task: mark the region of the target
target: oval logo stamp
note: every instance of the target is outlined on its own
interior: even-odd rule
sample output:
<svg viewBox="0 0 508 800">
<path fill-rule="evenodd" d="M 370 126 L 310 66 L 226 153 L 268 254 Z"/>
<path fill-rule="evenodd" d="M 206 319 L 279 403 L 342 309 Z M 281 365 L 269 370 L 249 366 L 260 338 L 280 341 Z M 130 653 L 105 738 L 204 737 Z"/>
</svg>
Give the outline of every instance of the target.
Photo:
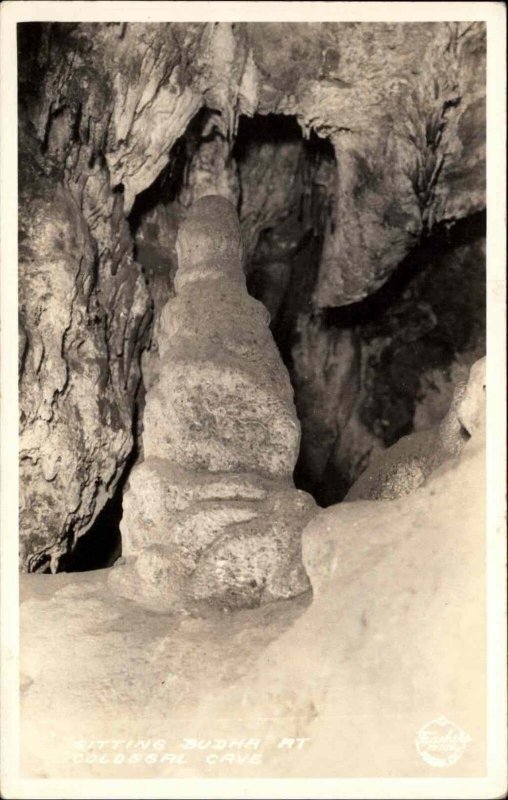
<svg viewBox="0 0 508 800">
<path fill-rule="evenodd" d="M 436 767 L 446 767 L 455 764 L 462 756 L 471 738 L 461 727 L 448 720 L 444 715 L 424 725 L 417 733 L 415 742 L 417 751 L 423 760 L 430 765 Z"/>
</svg>

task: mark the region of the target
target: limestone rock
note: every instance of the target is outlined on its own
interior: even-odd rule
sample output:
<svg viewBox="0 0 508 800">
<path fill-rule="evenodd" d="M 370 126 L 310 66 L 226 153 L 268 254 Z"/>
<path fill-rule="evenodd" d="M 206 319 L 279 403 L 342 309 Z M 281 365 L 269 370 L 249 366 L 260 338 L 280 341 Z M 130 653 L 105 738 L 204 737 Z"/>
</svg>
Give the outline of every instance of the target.
<svg viewBox="0 0 508 800">
<path fill-rule="evenodd" d="M 457 416 L 460 423 L 470 436 L 472 436 L 482 429 L 485 424 L 485 402 L 486 380 L 486 356 L 478 361 L 472 366 L 467 384 L 463 394 L 458 401 L 457 410 Z"/>
<path fill-rule="evenodd" d="M 420 431 L 401 438 L 395 445 L 374 457 L 368 467 L 348 492 L 345 499 L 349 501 L 365 499 L 371 500 L 380 499 L 389 500 L 409 494 L 423 484 L 431 473 L 452 457 L 459 455 L 468 439 L 480 431 L 484 422 L 485 406 L 485 357 L 476 362 L 471 369 L 468 382 L 460 382 L 456 387 L 449 411 L 438 427 L 428 431 Z"/>
<path fill-rule="evenodd" d="M 291 597 L 310 589 L 301 561 L 300 532 L 314 505 L 312 498 L 292 488 L 291 478 L 299 448 L 299 429 L 288 376 L 269 331 L 267 315 L 262 305 L 247 294 L 241 263 L 242 243 L 238 219 L 231 202 L 219 196 L 205 196 L 194 204 L 179 231 L 177 243 L 179 266 L 175 281 L 176 297 L 168 302 L 161 316 L 159 380 L 147 393 L 144 417 L 143 448 L 145 460 L 134 469 L 125 498 L 122 524 L 126 561 L 114 570 L 110 580 L 120 593 L 137 598 L 157 610 L 178 610 L 187 605 L 205 601 L 229 607 L 254 606 L 273 599 Z"/>
<path fill-rule="evenodd" d="M 124 255 L 114 275 L 107 258 L 99 271 L 97 245 L 82 207 L 71 186 L 58 179 L 55 169 L 46 175 L 36 145 L 22 127 L 21 136 L 26 155 L 20 162 L 19 233 L 19 314 L 23 334 L 19 374 L 20 408 L 20 562 L 23 570 L 57 570 L 79 538 L 85 534 L 114 491 L 133 445 L 132 421 L 135 396 L 140 379 L 139 355 L 150 319 L 149 297 L 138 266 Z"/>
</svg>

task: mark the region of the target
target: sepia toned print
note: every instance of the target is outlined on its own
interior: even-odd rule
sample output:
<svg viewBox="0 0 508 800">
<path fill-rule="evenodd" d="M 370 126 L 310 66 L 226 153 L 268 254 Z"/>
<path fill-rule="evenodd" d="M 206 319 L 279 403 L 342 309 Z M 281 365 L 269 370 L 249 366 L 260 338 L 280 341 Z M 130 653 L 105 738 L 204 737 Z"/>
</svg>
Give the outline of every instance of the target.
<svg viewBox="0 0 508 800">
<path fill-rule="evenodd" d="M 47 781 L 71 781 L 79 795 L 106 780 L 132 797 L 173 796 L 181 778 L 187 782 L 182 796 L 219 797 L 219 781 L 234 780 L 221 796 L 275 797 L 255 779 L 281 779 L 276 797 L 313 796 L 349 795 L 340 781 L 374 781 L 352 796 L 382 796 L 382 780 L 415 780 L 405 796 L 440 796 L 437 779 L 465 780 L 463 796 L 490 796 L 476 781 L 502 781 L 502 764 L 492 762 L 491 533 L 498 528 L 491 463 L 492 404 L 504 390 L 490 379 L 498 357 L 487 345 L 492 267 L 487 100 L 489 26 L 478 10 L 478 19 L 340 19 L 336 19 L 204 18 L 168 16 L 139 19 L 125 18 L 36 18 L 17 21 L 17 233 L 19 476 L 19 760 L 2 773 L 43 798 Z"/>
</svg>

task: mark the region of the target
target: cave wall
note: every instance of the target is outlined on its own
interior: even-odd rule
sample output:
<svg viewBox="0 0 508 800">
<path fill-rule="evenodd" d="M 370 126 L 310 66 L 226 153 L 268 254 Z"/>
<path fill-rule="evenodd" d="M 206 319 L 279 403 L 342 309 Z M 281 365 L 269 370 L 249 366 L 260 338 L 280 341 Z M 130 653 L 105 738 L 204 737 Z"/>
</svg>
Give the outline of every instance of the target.
<svg viewBox="0 0 508 800">
<path fill-rule="evenodd" d="M 272 317 L 272 330 L 291 373 L 304 433 L 302 470 L 317 485 L 329 471 L 347 481 L 373 448 L 384 446 L 396 435 L 393 420 L 384 425 L 383 384 L 397 385 L 397 371 L 384 368 L 409 358 L 399 340 L 422 293 L 428 306 L 415 325 L 419 342 L 434 313 L 441 331 L 450 315 L 437 307 L 439 293 L 417 283 L 398 313 L 408 321 L 399 326 L 393 309 L 381 323 L 340 318 L 340 309 L 374 295 L 426 238 L 484 211 L 485 132 L 485 29 L 481 23 L 151 24 L 28 23 L 19 26 L 19 221 L 21 564 L 25 570 L 58 569 L 116 491 L 134 447 L 136 410 L 146 386 L 157 379 L 157 326 L 161 308 L 173 291 L 175 231 L 193 199 L 213 191 L 237 202 L 246 244 L 246 268 L 250 290 L 266 302 Z M 425 425 L 432 415 L 433 369 L 457 371 L 482 344 L 474 335 L 455 349 L 452 329 L 448 357 L 423 357 L 421 369 L 415 366 L 404 424 Z M 454 250 L 446 288 L 457 294 L 456 278 L 465 269 L 480 288 L 483 253 L 480 244 L 468 240 Z M 317 436 L 325 444 L 318 455 L 304 445 Z M 279 138 L 265 128 L 268 114 L 282 132 Z M 461 299 L 450 316 L 459 323 Z M 418 392 L 428 400 L 413 403 Z"/>
</svg>

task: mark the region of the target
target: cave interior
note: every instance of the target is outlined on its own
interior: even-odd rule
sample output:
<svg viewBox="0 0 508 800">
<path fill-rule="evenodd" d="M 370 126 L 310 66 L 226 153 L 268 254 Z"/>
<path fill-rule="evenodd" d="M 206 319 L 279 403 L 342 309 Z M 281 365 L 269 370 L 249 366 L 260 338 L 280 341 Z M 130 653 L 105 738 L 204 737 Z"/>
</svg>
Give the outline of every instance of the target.
<svg viewBox="0 0 508 800">
<path fill-rule="evenodd" d="M 304 137 L 295 116 L 271 114 L 240 117 L 238 130 L 225 168 L 238 176 L 237 211 L 247 230 L 253 223 L 242 209 L 242 181 L 254 181 L 257 168 L 264 172 L 268 158 L 279 184 L 280 199 L 261 226 L 256 219 L 256 234 L 247 250 L 245 265 L 248 291 L 270 311 L 270 328 L 293 383 L 297 408 L 302 426 L 302 446 L 294 474 L 295 486 L 312 494 L 321 508 L 340 502 L 369 461 L 373 438 L 380 447 L 390 447 L 402 437 L 435 424 L 444 416 L 456 380 L 485 350 L 485 267 L 482 249 L 486 233 L 486 212 L 479 212 L 450 224 L 439 225 L 421 240 L 380 288 L 362 300 L 343 306 L 318 308 L 312 301 L 327 225 L 333 225 L 335 151 L 329 140 L 313 132 Z M 154 295 L 162 289 L 164 299 L 171 296 L 176 268 L 175 242 L 178 223 L 184 213 L 189 170 L 204 144 L 224 138 L 211 122 L 218 112 L 205 108 L 197 113 L 173 147 L 167 165 L 148 188 L 137 195 L 127 221 L 135 243 L 134 254 Z M 332 375 L 341 340 L 355 347 L 354 371 L 350 378 L 349 400 L 349 414 L 356 414 L 366 434 L 357 451 L 341 453 L 340 415 L 323 426 L 321 400 L 341 408 L 342 397 L 333 397 L 334 383 L 325 381 L 317 397 L 308 376 L 301 374 L 292 354 L 300 339 L 302 323 L 319 329 L 320 353 Z M 62 562 L 63 571 L 82 571 L 110 567 L 121 555 L 122 496 L 129 472 L 139 457 L 144 388 L 141 384 L 137 400 L 141 425 L 135 422 L 135 446 L 115 491 L 89 530 Z M 466 292 L 460 289 L 461 280 L 471 289 Z M 163 302 L 154 300 L 160 311 Z"/>
<path fill-rule="evenodd" d="M 433 98 L 439 109 L 425 121 L 423 145 L 413 133 L 411 141 L 425 148 L 421 177 L 413 178 L 426 221 L 398 263 L 359 298 L 338 303 L 319 286 L 330 239 L 339 242 L 331 258 L 341 256 L 340 243 L 347 241 L 348 214 L 339 213 L 341 185 L 336 176 L 351 174 L 351 153 L 338 147 L 337 135 L 350 136 L 352 130 L 345 123 L 334 130 L 302 122 L 302 114 L 256 110 L 238 112 L 231 127 L 223 102 L 213 102 L 213 96 L 200 103 L 180 135 L 161 159 L 162 167 L 152 181 L 127 202 L 123 180 L 111 186 L 112 209 L 106 213 L 118 245 L 118 257 L 105 250 L 95 255 L 94 282 L 111 259 L 113 279 L 119 266 L 132 286 L 140 269 L 150 309 L 136 326 L 130 360 L 140 359 L 138 377 L 128 364 L 124 385 L 133 396 L 132 445 L 110 484 L 115 487 L 85 532 L 59 560 L 58 570 L 81 571 L 111 566 L 121 554 L 122 497 L 132 468 L 142 456 L 143 410 L 146 391 L 157 380 L 158 322 L 163 306 L 174 296 L 174 279 L 177 268 L 175 244 L 179 224 L 196 196 L 208 193 L 226 194 L 236 204 L 244 239 L 247 290 L 269 310 L 271 332 L 290 377 L 302 431 L 300 452 L 294 473 L 295 486 L 310 493 L 321 508 L 340 503 L 374 456 L 411 433 L 433 428 L 445 417 L 457 382 L 466 379 L 470 366 L 485 353 L 485 210 L 475 206 L 432 223 L 428 211 L 444 166 L 436 157 L 450 116 L 460 111 L 462 98 L 444 94 L 442 75 L 434 80 Z M 79 38 L 79 26 L 69 24 L 42 26 L 30 23 L 18 27 L 18 45 L 23 65 L 20 74 L 20 115 L 22 134 L 34 143 L 34 159 L 60 167 L 75 149 L 88 153 L 85 165 L 72 168 L 94 176 L 107 174 L 107 131 L 90 117 L 86 120 L 82 86 L 69 81 L 64 99 L 51 102 L 43 127 L 33 128 L 41 101 L 36 66 L 48 72 L 52 53 L 62 58 L 75 47 L 85 62 L 91 47 L 89 31 Z M 381 178 L 363 156 L 353 155 L 357 181 L 351 192 L 357 202 L 377 202 Z M 331 25 L 312 32 L 312 46 L 325 53 L 318 80 L 348 87 L 336 77 L 341 62 L 333 47 L 325 47 L 319 38 L 335 35 Z M 261 53 L 256 31 L 233 26 L 234 36 L 251 36 L 258 59 L 275 58 L 278 26 L 263 28 L 267 50 Z M 483 108 L 475 100 L 460 122 L 473 147 L 479 144 L 477 118 Z M 273 69 L 270 78 L 279 91 L 293 89 L 305 60 L 299 59 L 297 75 Z M 483 57 L 481 31 L 463 33 L 472 66 Z M 112 97 L 105 88 L 100 111 L 110 121 Z M 349 266 L 353 281 L 362 279 L 362 264 Z M 96 319 L 107 326 L 108 298 Z M 386 228 L 399 223 L 392 210 L 383 219 Z M 309 47 L 310 35 L 301 28 L 296 35 Z M 104 37 L 115 35 L 115 25 L 104 27 Z M 49 571 L 44 557 L 36 569 Z M 120 25 L 118 35 L 123 41 L 127 30 Z M 72 540 L 73 522 L 65 535 Z M 20 363 L 24 371 L 27 345 Z M 94 225 L 98 211 L 90 215 Z"/>
</svg>

